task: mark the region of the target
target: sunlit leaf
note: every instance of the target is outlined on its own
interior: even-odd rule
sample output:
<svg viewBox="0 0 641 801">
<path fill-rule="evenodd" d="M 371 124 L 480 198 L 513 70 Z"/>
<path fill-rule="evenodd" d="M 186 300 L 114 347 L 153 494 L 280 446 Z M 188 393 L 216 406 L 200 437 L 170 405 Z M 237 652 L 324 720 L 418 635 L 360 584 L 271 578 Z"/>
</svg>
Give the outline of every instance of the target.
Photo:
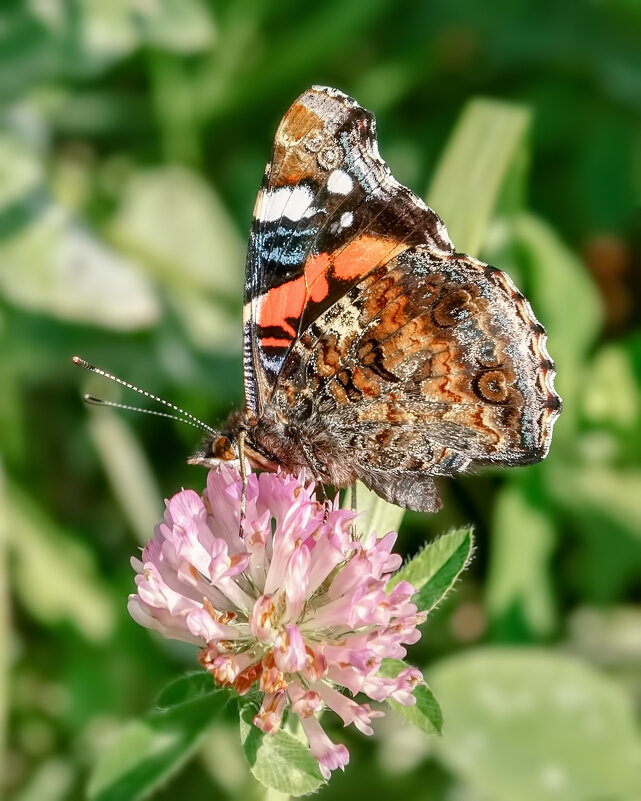
<svg viewBox="0 0 641 801">
<path fill-rule="evenodd" d="M 44 188 L 44 170 L 41 162 L 33 151 L 23 143 L 18 140 L 16 136 L 0 132 L 0 163 L 2 170 L 2 181 L 0 181 L 0 219 L 2 223 L 0 230 L 0 238 L 6 235 L 6 215 L 11 212 L 12 207 L 28 202 L 34 202 L 36 192 Z"/>
<path fill-rule="evenodd" d="M 637 605 L 611 605 L 600 607 L 587 604 L 574 609 L 568 617 L 568 629 L 569 647 L 572 652 L 581 655 L 590 663 L 602 665 L 607 669 L 629 669 L 633 674 L 641 663 L 641 607 Z"/>
<path fill-rule="evenodd" d="M 179 54 L 196 53 L 216 45 L 216 29 L 212 12 L 212 6 L 201 0 L 160 0 L 156 5 L 155 13 L 149 14 L 143 24 L 145 42 Z M 129 6 L 133 5 L 133 0 L 129 0 Z M 140 5 L 136 3 L 136 9 L 140 9 Z"/>
<path fill-rule="evenodd" d="M 409 581 L 417 591 L 412 600 L 420 610 L 428 611 L 433 608 L 447 595 L 470 560 L 473 548 L 472 528 L 464 528 L 450 532 L 427 544 L 424 549 L 398 571 L 387 585 L 389 590 L 402 581 Z"/>
<path fill-rule="evenodd" d="M 277 791 L 295 796 L 303 795 L 316 791 L 324 782 L 318 764 L 311 754 L 307 745 L 284 730 L 280 730 L 274 734 L 265 734 L 251 723 L 257 709 L 250 701 L 245 701 L 241 704 L 240 727 L 243 746 L 252 774 L 262 784 Z"/>
<path fill-rule="evenodd" d="M 201 291 L 210 291 L 224 294 L 233 300 L 242 287 L 245 246 L 218 197 L 202 178 L 185 168 L 167 167 L 135 173 L 129 178 L 123 189 L 121 204 L 110 226 L 111 235 L 121 245 L 145 260 L 151 271 L 171 288 L 190 286 Z"/>
<path fill-rule="evenodd" d="M 241 340 L 239 318 L 229 310 L 225 304 L 218 302 L 215 294 L 204 295 L 201 291 L 188 286 L 184 288 L 176 287 L 167 298 L 168 304 L 181 321 L 186 332 L 188 341 L 201 350 L 228 353 L 239 353 Z"/>
<path fill-rule="evenodd" d="M 443 737 L 433 740 L 435 749 L 449 770 L 484 796 L 499 801 L 577 801 L 585 799 L 614 799 L 628 801 L 641 796 L 641 744 L 631 701 L 614 682 L 578 660 L 543 650 L 489 648 L 452 657 L 430 668 L 430 681 L 442 705 L 445 722 Z"/>
<path fill-rule="evenodd" d="M 89 782 L 88 795 L 90 801 L 135 801 L 146 796 L 178 770 L 195 751 L 204 733 L 228 700 L 228 692 L 219 691 L 173 707 L 169 710 L 157 711 L 148 714 L 138 721 L 130 723 L 118 734 L 116 739 L 101 757 L 94 770 Z"/>
<path fill-rule="evenodd" d="M 12 801 L 40 801 L 44 798 L 48 801 L 66 801 L 73 795 L 74 773 L 71 761 L 64 761 L 57 756 L 52 755 L 38 762 L 34 770 L 30 771 L 26 781 L 21 787 L 19 793 L 13 797 Z"/>
<path fill-rule="evenodd" d="M 606 426 L 614 426 L 624 430 L 632 428 L 641 414 L 641 389 L 638 385 L 633 367 L 632 360 L 620 344 L 609 344 L 599 349 L 590 363 L 591 380 L 585 387 L 583 397 L 583 408 L 587 417 L 593 422 Z M 613 386 L 617 388 L 616 392 L 611 391 Z"/>
<path fill-rule="evenodd" d="M 549 516 L 529 501 L 522 485 L 512 482 L 503 486 L 498 494 L 492 516 L 492 546 L 490 554 L 490 567 L 486 593 L 487 610 L 492 618 L 497 619 L 515 612 L 519 613 L 528 629 L 541 636 L 549 633 L 554 623 L 554 614 L 549 572 L 549 559 L 555 540 L 553 523 Z"/>
<path fill-rule="evenodd" d="M 149 326 L 158 318 L 159 306 L 149 282 L 131 262 L 111 250 L 79 222 L 70 217 L 63 208 L 51 202 L 46 202 L 37 218 L 18 235 L 3 240 L 0 244 L 0 292 L 15 305 L 29 310 L 43 312 L 61 319 L 126 330 Z"/>
<path fill-rule="evenodd" d="M 386 501 L 363 484 L 358 481 L 356 490 L 357 508 L 359 515 L 356 524 L 357 530 L 364 535 L 374 530 L 380 537 L 391 531 L 398 531 L 404 514 L 405 510 Z M 347 491 L 344 505 L 349 506 L 351 493 Z"/>
<path fill-rule="evenodd" d="M 435 171 L 428 194 L 428 201 L 444 220 L 456 249 L 476 255 L 480 248 L 500 190 L 511 164 L 523 142 L 528 127 L 529 115 L 526 109 L 517 105 L 486 99 L 474 99 L 466 105 Z"/>
<path fill-rule="evenodd" d="M 439 703 L 430 688 L 426 685 L 418 685 L 413 693 L 417 704 L 410 706 L 405 706 L 391 699 L 386 700 L 389 706 L 402 716 L 410 723 L 427 734 L 442 734 L 443 716 Z M 379 673 L 386 677 L 395 677 L 408 666 L 402 660 L 390 659 L 385 659 L 382 664 Z"/>
<path fill-rule="evenodd" d="M 122 203 L 111 224 L 111 235 L 120 247 L 133 254 L 145 264 L 151 275 L 167 289 L 169 301 L 180 315 L 194 342 L 201 347 L 239 347 L 238 323 L 228 309 L 241 297 L 245 247 L 222 204 L 211 188 L 195 174 L 183 168 L 168 167 L 139 173 L 131 177 L 124 189 Z"/>
<path fill-rule="evenodd" d="M 616 468 L 605 464 L 582 464 L 580 470 L 564 464 L 559 464 L 552 467 L 550 486 L 555 497 L 562 503 L 565 508 L 573 510 L 578 515 L 596 518 L 602 526 L 607 526 L 608 522 L 634 539 L 641 539 L 641 470 L 633 468 Z"/>
<path fill-rule="evenodd" d="M 99 65 L 125 56 L 142 44 L 152 44 L 182 53 L 196 52 L 212 44 L 214 33 L 213 21 L 205 5 L 198 0 L 156 0 L 152 3 L 141 3 L 134 0 L 111 0 L 107 3 L 97 3 L 92 0 L 80 0 L 78 9 L 80 38 L 79 44 L 88 63 Z"/>
</svg>

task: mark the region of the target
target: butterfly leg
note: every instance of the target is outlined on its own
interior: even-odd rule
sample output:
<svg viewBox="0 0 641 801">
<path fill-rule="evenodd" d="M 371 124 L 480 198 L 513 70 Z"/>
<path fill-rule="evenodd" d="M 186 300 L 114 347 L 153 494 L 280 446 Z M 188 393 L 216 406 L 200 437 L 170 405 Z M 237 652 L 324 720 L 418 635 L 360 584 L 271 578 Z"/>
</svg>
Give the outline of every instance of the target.
<svg viewBox="0 0 641 801">
<path fill-rule="evenodd" d="M 327 522 L 330 506 L 327 502 L 329 499 L 325 488 L 327 480 L 323 477 L 324 467 L 316 458 L 311 448 L 302 440 L 300 444 L 310 469 L 312 473 L 312 477 L 316 485 L 317 490 L 322 496 L 325 502 L 325 509 L 324 522 Z"/>
<path fill-rule="evenodd" d="M 315 456 L 313 451 L 306 442 L 302 441 L 301 440 L 300 445 L 312 473 L 312 477 L 316 484 L 321 486 L 327 482 L 327 478 L 324 477 L 325 467 Z"/>
<path fill-rule="evenodd" d="M 352 512 L 356 515 L 357 509 L 357 481 L 354 481 L 350 488 L 350 504 Z M 356 517 L 351 526 L 351 535 L 352 539 L 356 540 L 358 535 L 357 536 L 356 523 Z"/>
<path fill-rule="evenodd" d="M 324 506 L 324 512 L 323 523 L 327 523 L 331 506 L 329 502 L 329 497 L 325 488 L 325 486 L 322 482 L 318 482 L 316 486 L 317 497 L 320 497 Z"/>
<path fill-rule="evenodd" d="M 242 483 L 240 512 L 239 525 L 239 532 L 242 533 L 243 524 L 246 517 L 247 495 L 247 476 L 245 458 L 245 448 L 246 432 L 241 429 L 238 434 L 238 447 L 240 463 L 240 474 Z"/>
</svg>

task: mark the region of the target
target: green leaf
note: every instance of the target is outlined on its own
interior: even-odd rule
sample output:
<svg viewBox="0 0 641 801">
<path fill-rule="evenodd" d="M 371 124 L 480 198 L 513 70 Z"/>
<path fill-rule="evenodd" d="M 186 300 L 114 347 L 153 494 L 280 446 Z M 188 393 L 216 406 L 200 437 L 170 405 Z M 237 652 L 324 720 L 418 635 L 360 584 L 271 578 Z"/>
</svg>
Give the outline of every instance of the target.
<svg viewBox="0 0 641 801">
<path fill-rule="evenodd" d="M 0 293 L 17 306 L 31 311 L 45 313 L 60 319 L 97 325 L 120 330 L 133 330 L 149 326 L 157 320 L 160 310 L 153 288 L 137 266 L 109 248 L 63 208 L 46 197 L 38 197 L 40 214 L 14 236 L 5 237 L 0 243 Z"/>
<path fill-rule="evenodd" d="M 386 700 L 389 706 L 404 717 L 407 721 L 427 734 L 442 734 L 443 716 L 439 703 L 430 688 L 426 685 L 418 685 L 413 693 L 417 703 L 412 706 L 405 706 L 391 699 Z M 408 666 L 403 660 L 385 659 L 379 670 L 379 674 L 386 677 L 395 677 Z"/>
<path fill-rule="evenodd" d="M 15 485 L 10 485 L 7 497 L 10 502 L 7 508 L 8 524 L 7 528 L 8 546 L 11 550 L 13 583 L 24 605 L 36 619 L 49 624 L 63 620 L 68 621 L 90 641 L 104 641 L 112 632 L 115 620 L 114 599 L 98 573 L 93 553 L 86 543 L 72 541 L 32 499 Z"/>
<path fill-rule="evenodd" d="M 182 676 L 170 682 L 161 692 L 158 697 L 156 703 L 159 708 L 166 709 L 188 702 L 203 698 L 219 691 L 219 689 L 214 683 L 211 675 L 205 671 L 199 671 Z"/>
<path fill-rule="evenodd" d="M 381 537 L 391 531 L 398 531 L 404 514 L 405 510 L 386 501 L 360 482 L 357 482 L 357 510 L 359 514 L 356 524 L 359 534 L 365 535 L 374 530 Z M 350 502 L 350 492 L 348 491 L 346 497 L 347 507 Z"/>
<path fill-rule="evenodd" d="M 641 429 L 641 390 L 634 372 L 633 358 L 629 350 L 618 343 L 603 345 L 594 355 L 590 364 L 591 380 L 584 388 L 582 409 L 590 422 L 605 427 L 609 426 L 618 429 L 625 439 L 635 435 L 635 425 Z M 612 386 L 617 387 L 617 392 L 612 392 Z"/>
<path fill-rule="evenodd" d="M 224 295 L 233 301 L 241 290 L 245 247 L 221 200 L 206 182 L 194 172 L 182 167 L 164 167 L 139 171 L 130 176 L 123 188 L 121 204 L 110 225 L 110 233 L 119 245 L 145 261 L 156 279 L 162 281 L 172 292 L 185 286 L 197 291 Z"/>
<path fill-rule="evenodd" d="M 457 250 L 477 254 L 481 247 L 488 224 L 506 175 L 523 142 L 529 121 L 529 113 L 523 107 L 487 99 L 474 99 L 466 105 L 435 172 L 428 194 L 428 200 L 445 222 Z"/>
<path fill-rule="evenodd" d="M 162 497 L 146 455 L 127 422 L 120 416 L 107 409 L 91 409 L 88 416 L 89 432 L 115 496 L 139 543 L 144 544 L 153 536 L 154 528 L 163 513 Z M 95 377 L 91 376 L 87 384 L 91 385 L 95 383 Z M 104 392 L 99 392 L 100 396 L 104 398 Z"/>
<path fill-rule="evenodd" d="M 39 193 L 44 193 L 44 168 L 42 162 L 34 151 L 17 137 L 4 131 L 0 131 L 0 165 L 2 165 L 2 183 L 0 183 L 0 233 L 4 236 L 7 225 L 7 216 L 11 211 L 16 212 L 16 207 L 34 205 Z M 28 216 L 28 211 L 25 207 L 22 217 Z"/>
<path fill-rule="evenodd" d="M 586 360 L 601 326 L 603 311 L 597 288 L 579 258 L 570 250 L 548 224 L 530 214 L 524 212 L 515 219 L 513 227 L 514 242 L 520 253 L 520 261 L 526 270 L 525 277 L 535 312 L 545 324 L 548 334 L 549 351 L 557 366 L 556 386 L 565 403 L 565 407 L 555 431 L 556 446 L 563 440 L 573 445 L 583 395 L 586 385 Z M 577 313 L 568 315 L 568 299 Z"/>
<path fill-rule="evenodd" d="M 243 700 L 241 704 L 240 719 L 241 741 L 252 773 L 256 779 L 266 787 L 294 796 L 304 795 L 316 791 L 324 782 L 318 763 L 309 750 L 308 746 L 287 732 L 280 730 L 274 734 L 265 734 L 252 724 L 252 720 L 256 713 L 256 707 L 250 700 Z"/>
<path fill-rule="evenodd" d="M 500 489 L 496 500 L 492 520 L 492 547 L 490 553 L 491 559 L 486 594 L 486 604 L 490 616 L 496 620 L 517 610 L 527 628 L 540 637 L 550 633 L 555 621 L 549 573 L 549 560 L 555 541 L 555 532 L 551 517 L 532 504 L 526 494 L 524 485 L 511 482 Z"/>
<path fill-rule="evenodd" d="M 144 797 L 177 771 L 194 752 L 207 728 L 229 698 L 229 693 L 219 690 L 167 710 L 150 712 L 144 718 L 125 727 L 116 740 L 104 753 L 95 768 L 89 783 L 88 796 L 91 801 L 134 801 Z"/>
<path fill-rule="evenodd" d="M 588 517 L 598 520 L 603 528 L 614 532 L 621 531 L 634 540 L 641 540 L 641 470 L 632 466 L 628 469 L 599 464 L 582 463 L 579 470 L 576 466 L 557 462 L 554 467 L 550 466 L 552 492 L 556 500 L 580 519 Z"/>
<path fill-rule="evenodd" d="M 122 58 L 143 44 L 150 44 L 185 54 L 198 52 L 211 45 L 215 33 L 211 17 L 206 8 L 199 0 L 158 0 L 154 3 L 142 4 L 133 0 L 112 0 L 108 3 L 97 3 L 92 0 L 79 0 L 77 12 L 79 19 L 80 46 L 87 65 L 101 66 L 113 60 Z"/>
<path fill-rule="evenodd" d="M 448 533 L 430 543 L 416 556 L 396 573 L 388 583 L 388 592 L 402 580 L 410 582 L 417 591 L 413 599 L 420 610 L 428 611 L 435 607 L 450 591 L 458 577 L 470 560 L 473 549 L 473 537 L 471 528 L 462 528 Z"/>
<path fill-rule="evenodd" d="M 430 669 L 431 683 L 440 700 L 446 722 L 443 737 L 433 740 L 434 748 L 448 769 L 461 781 L 475 788 L 479 795 L 498 801 L 598 801 L 624 801 L 641 798 L 641 743 L 634 716 L 632 699 L 613 681 L 575 659 L 548 651 L 529 649 L 489 648 L 465 653 L 437 664 Z"/>
<path fill-rule="evenodd" d="M 195 345 L 210 350 L 214 347 L 237 351 L 236 318 L 230 311 L 242 291 L 244 245 L 218 196 L 196 173 L 176 166 L 136 172 L 124 187 L 122 202 L 110 226 L 110 234 L 119 247 L 143 262 L 156 281 L 166 288 L 168 300 L 181 319 Z"/>
<path fill-rule="evenodd" d="M 145 23 L 145 41 L 157 47 L 183 55 L 204 51 L 216 44 L 216 28 L 206 2 L 199 0 L 161 0 L 148 8 L 159 11 L 148 15 L 148 19 Z M 135 9 L 134 13 L 139 15 L 141 6 L 133 0 L 127 0 L 128 4 Z M 136 18 L 130 11 L 130 19 Z M 101 4 L 91 3 L 94 7 Z"/>
<path fill-rule="evenodd" d="M 0 133 L 0 168 L 3 179 L 0 191 L 0 293 L 15 305 L 28 310 L 47 313 L 61 319 L 126 330 L 149 326 L 158 318 L 159 307 L 151 285 L 135 265 L 110 249 L 76 217 L 53 199 L 44 182 L 45 170 L 43 155 L 26 141 L 19 141 L 15 134 Z"/>
</svg>

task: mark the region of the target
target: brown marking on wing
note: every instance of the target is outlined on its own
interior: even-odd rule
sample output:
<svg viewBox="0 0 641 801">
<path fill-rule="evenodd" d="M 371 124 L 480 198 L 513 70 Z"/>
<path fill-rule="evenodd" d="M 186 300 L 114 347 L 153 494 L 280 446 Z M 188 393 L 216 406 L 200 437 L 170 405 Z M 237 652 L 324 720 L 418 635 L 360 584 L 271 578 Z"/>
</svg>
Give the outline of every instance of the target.
<svg viewBox="0 0 641 801">
<path fill-rule="evenodd" d="M 272 185 L 278 187 L 297 184 L 303 179 L 313 177 L 316 172 L 316 161 L 303 147 L 297 146 L 305 136 L 316 133 L 322 133 L 324 126 L 324 121 L 304 104 L 296 101 L 291 107 L 283 119 L 276 133 L 271 164 Z"/>
<path fill-rule="evenodd" d="M 352 378 L 352 382 L 361 395 L 367 398 L 378 398 L 381 394 L 381 381 L 374 375 L 372 370 L 368 369 L 363 369 L 357 365 L 351 369 Z"/>
<path fill-rule="evenodd" d="M 461 288 L 447 292 L 435 302 L 432 308 L 432 320 L 436 326 L 443 328 L 448 328 L 454 326 L 461 321 L 463 315 L 468 309 L 472 300 L 471 293 Z"/>
<path fill-rule="evenodd" d="M 485 424 L 484 417 L 484 409 L 480 404 L 475 411 L 471 414 L 471 418 L 476 424 L 480 431 L 484 431 L 493 442 L 494 446 L 500 445 L 502 438 L 500 434 L 493 428 Z"/>
<path fill-rule="evenodd" d="M 499 370 L 489 370 L 487 371 L 482 371 L 472 378 L 471 383 L 472 388 L 475 394 L 480 400 L 493 404 L 505 404 L 510 401 L 512 393 L 510 388 L 516 377 L 513 371 Z"/>
<path fill-rule="evenodd" d="M 345 337 L 340 337 L 336 332 L 331 332 L 322 340 L 316 361 L 316 370 L 319 376 L 330 376 L 335 374 L 352 343 L 353 338 Z"/>
</svg>

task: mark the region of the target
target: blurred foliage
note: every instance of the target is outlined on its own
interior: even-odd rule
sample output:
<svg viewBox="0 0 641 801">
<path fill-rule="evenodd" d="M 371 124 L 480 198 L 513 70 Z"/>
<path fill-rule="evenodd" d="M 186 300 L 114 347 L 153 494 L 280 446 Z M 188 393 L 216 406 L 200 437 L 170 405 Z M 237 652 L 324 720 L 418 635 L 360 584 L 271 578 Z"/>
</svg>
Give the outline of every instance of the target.
<svg viewBox="0 0 641 801">
<path fill-rule="evenodd" d="M 445 217 L 458 247 L 471 249 L 512 275 L 546 326 L 565 406 L 547 462 L 524 470 L 490 472 L 442 483 L 446 508 L 434 517 L 406 514 L 399 545 L 412 555 L 427 537 L 474 522 L 478 556 L 451 598 L 432 614 L 409 659 L 423 669 L 444 710 L 443 737 L 429 737 L 393 715 L 383 720 L 374 739 L 335 729 L 351 750 L 351 765 L 319 793 L 322 798 L 389 797 L 441 801 L 638 800 L 641 671 L 641 334 L 639 330 L 641 226 L 641 6 L 632 0 L 533 0 L 393 2 L 389 0 L 260 3 L 256 0 L 4 0 L 0 7 L 0 744 L 0 792 L 17 801 L 85 798 L 89 771 L 124 726 L 141 749 L 159 718 L 147 713 L 164 683 L 194 667 L 193 649 L 160 640 L 128 620 L 125 601 L 134 584 L 128 561 L 162 514 L 162 499 L 183 486 L 202 487 L 205 475 L 183 462 L 199 438 L 192 429 L 152 417 L 87 409 L 80 400 L 82 391 L 132 402 L 103 381 L 79 373 L 68 360 L 75 352 L 214 423 L 241 401 L 240 318 L 244 249 L 254 199 L 278 120 L 295 97 L 312 83 L 336 85 L 377 114 L 382 152 L 398 179 L 425 195 Z M 196 757 L 152 793 L 156 799 L 259 798 L 262 791 L 249 774 L 233 716 L 223 711 L 198 733 Z"/>
</svg>

